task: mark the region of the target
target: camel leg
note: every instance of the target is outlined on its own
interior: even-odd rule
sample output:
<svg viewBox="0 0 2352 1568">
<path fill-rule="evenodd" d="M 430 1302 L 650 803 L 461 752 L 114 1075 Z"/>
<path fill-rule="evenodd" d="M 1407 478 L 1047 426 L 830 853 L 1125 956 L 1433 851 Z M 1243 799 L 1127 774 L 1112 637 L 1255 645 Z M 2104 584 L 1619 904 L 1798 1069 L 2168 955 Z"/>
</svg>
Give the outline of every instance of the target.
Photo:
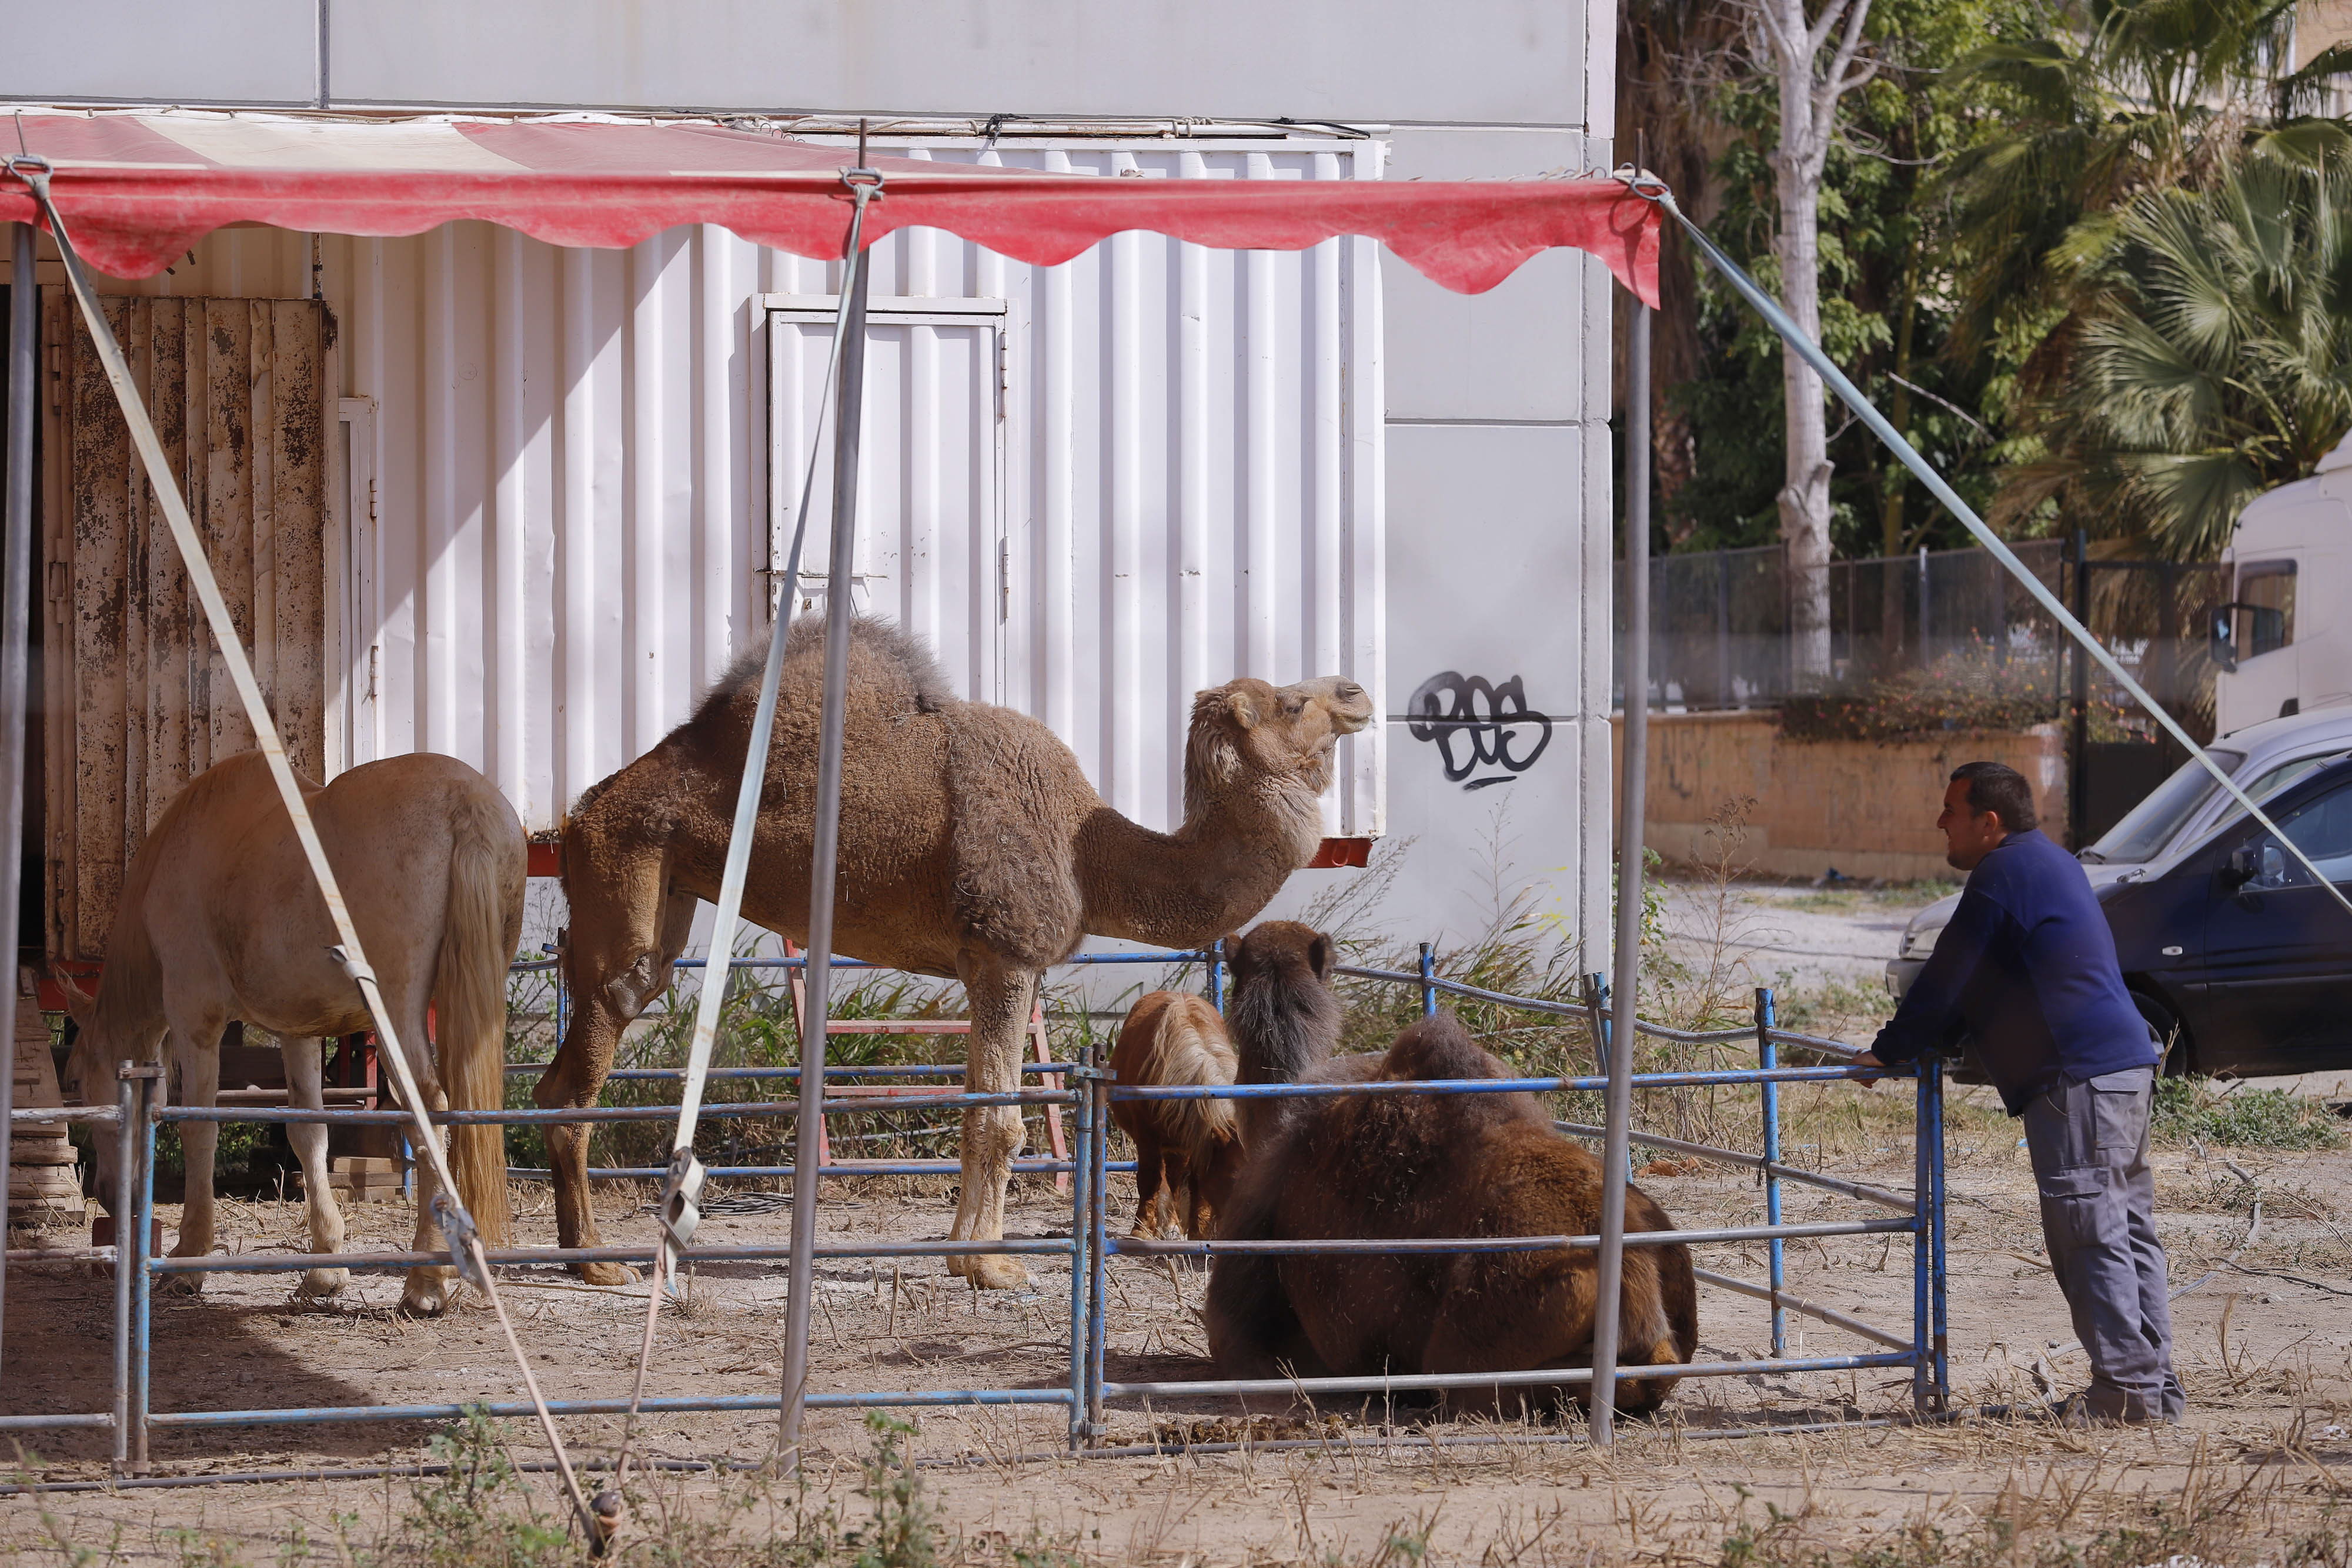
<svg viewBox="0 0 2352 1568">
<path fill-rule="evenodd" d="M 330 1253 L 341 1250 L 345 1222 L 332 1193 L 329 1176 L 328 1130 L 324 1123 L 289 1124 L 289 1137 L 302 1171 L 310 1247 L 314 1252 Z M 315 1038 L 288 1037 L 280 1041 L 291 1105 L 306 1109 L 323 1109 L 323 1041 Z M 296 1295 L 306 1298 L 330 1296 L 341 1291 L 348 1281 L 348 1270 L 321 1267 L 310 1270 L 297 1286 Z"/>
<path fill-rule="evenodd" d="M 959 965 L 971 1009 L 966 1092 L 1007 1093 L 1019 1088 L 1021 1061 L 1036 977 L 1034 972 L 1013 968 L 989 956 L 963 956 Z M 1018 1105 L 970 1108 L 964 1113 L 961 1141 L 961 1180 L 958 1214 L 950 1236 L 955 1239 L 996 1239 L 1003 1235 L 1003 1212 L 1011 1163 L 1023 1145 L 1024 1131 Z M 949 1271 L 982 1289 L 1021 1289 L 1029 1282 L 1028 1272 L 1016 1257 L 1003 1255 L 951 1256 Z"/>
<path fill-rule="evenodd" d="M 566 880 L 574 919 L 568 936 L 565 974 L 574 1010 L 556 1055 L 532 1090 L 534 1103 L 544 1109 L 593 1107 L 597 1103 L 625 1029 L 669 983 L 675 961 L 690 936 L 697 902 L 691 895 L 667 897 L 656 904 L 641 873 L 618 890 Z M 588 1174 L 592 1127 L 582 1123 L 545 1127 L 557 1213 L 559 1246 L 591 1248 L 600 1245 Z M 638 1277 L 628 1265 L 606 1261 L 576 1263 L 573 1270 L 584 1282 L 603 1286 L 625 1285 Z M 566 851 L 583 867 L 591 858 L 576 844 Z"/>
<path fill-rule="evenodd" d="M 598 1101 L 625 1022 L 603 1001 L 578 1000 L 574 1016 L 556 1055 L 533 1089 L 533 1102 L 543 1109 L 593 1107 Z M 553 1181 L 559 1246 L 590 1248 L 601 1245 L 588 1176 L 592 1127 L 584 1124 L 548 1124 L 543 1130 Z M 586 1262 L 574 1265 L 577 1275 L 590 1285 L 625 1285 L 637 1278 L 635 1269 L 615 1262 Z"/>
<path fill-rule="evenodd" d="M 1159 1216 L 1163 1173 L 1163 1152 L 1155 1132 L 1147 1127 L 1139 1127 L 1134 1135 L 1137 1155 L 1138 1208 L 1129 1237 L 1135 1239 L 1156 1239 L 1160 1228 Z M 1141 1108 L 1152 1109 L 1148 1103 Z"/>
<path fill-rule="evenodd" d="M 177 1123 L 184 1155 L 183 1218 L 171 1257 L 202 1257 L 211 1253 L 215 1240 L 215 1170 L 219 1124 L 192 1121 Z M 185 1106 L 209 1108 L 217 1103 L 220 1039 L 227 1021 L 224 1015 L 173 1011 L 168 1040 L 169 1062 L 179 1090 L 171 1098 Z M 205 1275 L 192 1272 L 165 1275 L 157 1288 L 174 1293 L 194 1293 L 202 1290 Z"/>
</svg>

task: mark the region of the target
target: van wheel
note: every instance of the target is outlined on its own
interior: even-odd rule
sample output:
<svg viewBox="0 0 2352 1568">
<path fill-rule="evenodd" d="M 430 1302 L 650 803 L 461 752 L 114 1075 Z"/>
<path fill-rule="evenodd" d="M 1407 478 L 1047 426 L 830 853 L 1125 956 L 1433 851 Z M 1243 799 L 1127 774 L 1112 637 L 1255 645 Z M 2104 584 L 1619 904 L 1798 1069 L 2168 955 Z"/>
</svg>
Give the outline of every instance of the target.
<svg viewBox="0 0 2352 1568">
<path fill-rule="evenodd" d="M 2163 1001 L 2144 992 L 2134 990 L 2131 994 L 2135 1005 L 2148 1027 L 2155 1040 L 2165 1048 L 2160 1072 L 2167 1077 L 2184 1077 L 2194 1071 L 2194 1055 L 2188 1031 L 2177 1014 Z"/>
</svg>

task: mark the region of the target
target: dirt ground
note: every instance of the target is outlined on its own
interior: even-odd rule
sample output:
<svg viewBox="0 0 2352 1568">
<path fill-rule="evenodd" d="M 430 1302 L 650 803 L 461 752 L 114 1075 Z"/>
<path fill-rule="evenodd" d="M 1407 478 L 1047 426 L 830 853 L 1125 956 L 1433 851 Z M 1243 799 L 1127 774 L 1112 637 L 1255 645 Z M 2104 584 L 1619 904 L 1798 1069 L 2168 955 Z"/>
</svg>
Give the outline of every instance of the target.
<svg viewBox="0 0 2352 1568">
<path fill-rule="evenodd" d="M 2220 1561 L 2285 1561 L 2279 1542 L 2326 1533 L 2352 1453 L 2352 1247 L 2331 1199 L 2352 1170 L 2352 1155 L 2188 1149 L 2160 1156 L 2161 1233 L 2173 1259 L 2179 1360 L 2193 1405 L 2181 1428 L 2082 1433 L 1997 1416 L 1779 1437 L 1731 1437 L 1748 1425 L 1903 1417 L 1910 1397 L 1903 1372 L 1685 1381 L 1655 1427 L 1637 1423 L 1612 1455 L 1559 1440 L 1574 1427 L 1422 1423 L 1412 1411 L 1357 1406 L 1257 1425 L 1256 1437 L 1319 1433 L 1321 1448 L 1069 1462 L 1060 1410 L 925 1411 L 914 1440 L 925 1478 L 944 1524 L 967 1556 L 1041 1541 L 1091 1560 L 1162 1563 L 1479 1561 L 1778 1560 L 1801 1542 L 1859 1542 L 1927 1523 L 1959 1542 L 2014 1529 L 2029 1539 L 2112 1539 Z M 153 1405 L 158 1411 L 512 1397 L 520 1391 L 492 1319 L 478 1307 L 435 1322 L 395 1316 L 396 1278 L 363 1275 L 331 1302 L 295 1303 L 287 1277 L 213 1274 L 200 1295 L 157 1297 Z M 1039 1260 L 1034 1293 L 971 1293 L 932 1260 L 840 1261 L 822 1266 L 814 1340 L 820 1389 L 1051 1386 L 1066 1383 L 1066 1271 Z M 265 1562 L 290 1557 L 289 1543 L 388 1540 L 413 1511 L 412 1482 L 374 1480 L 0 1497 L 0 1549 L 19 1560 Z M 2011 1124 L 1979 1104 L 1957 1108 L 1951 1139 L 1951 1374 L 1963 1407 L 2038 1401 L 2035 1363 L 2072 1333 L 2041 1257 L 2031 1184 Z M 774 1389 L 785 1270 L 763 1263 L 700 1266 L 683 1309 L 665 1312 L 650 1386 L 662 1395 Z M 11 1269 L 7 1413 L 104 1407 L 110 1285 L 68 1268 Z M 551 1270 L 516 1270 L 504 1287 L 551 1396 L 625 1395 L 643 1315 L 644 1289 L 591 1291 Z M 156 1465 L 177 1472 L 415 1461 L 439 1423 L 384 1423 L 158 1435 Z M 1115 1260 L 1108 1373 L 1115 1379 L 1202 1376 L 1202 1273 Z M 1791 1243 L 1790 1289 L 1892 1329 L 1907 1324 L 1912 1282 L 1906 1238 Z M 1912 1156 L 1889 1089 L 1790 1110 L 1828 1169 L 1907 1187 Z M 825 1239 L 943 1236 L 953 1203 L 937 1183 L 869 1181 L 826 1199 Z M 761 1459 L 775 1441 L 772 1416 L 648 1418 L 638 1453 Z M 1756 1221 L 1761 1197 L 1746 1174 L 1710 1167 L 1643 1180 L 1684 1226 Z M 816 1496 L 863 1520 L 858 1468 L 871 1439 L 854 1414 L 813 1415 Z M 1200 1401 L 1112 1411 L 1110 1442 L 1235 1436 L 1231 1405 Z M 1702 1358 L 1756 1357 L 1769 1348 L 1764 1305 L 1710 1287 L 1702 1293 Z M 224 1229 L 239 1251 L 300 1246 L 298 1205 L 226 1205 Z M 26 1466 L 51 1483 L 103 1478 L 104 1435 L 47 1435 Z M 663 1517 L 745 1507 L 741 1484 L 706 1478 L 661 1483 Z M 1068 1201 L 1034 1178 L 1019 1189 L 1012 1234 L 1066 1233 Z M 783 1240 L 784 1215 L 714 1215 L 701 1235 L 713 1244 Z M 404 1240 L 407 1209 L 377 1204 L 352 1210 L 355 1243 Z M 1790 1354 L 1867 1349 L 1844 1332 L 1792 1318 Z M 610 1456 L 621 1434 L 617 1417 L 569 1422 L 575 1456 Z M 650 1239 L 637 1194 L 611 1192 L 606 1239 Z M 521 1188 L 520 1240 L 553 1241 L 544 1189 Z M 1850 1216 L 1846 1199 L 1790 1186 L 1790 1219 Z M 1760 1280 L 1762 1249 L 1708 1249 L 1706 1267 Z M 536 1433 L 516 1423 L 505 1438 L 522 1458 L 541 1451 Z M 2080 1384 L 2080 1357 L 2050 1357 L 2057 1386 Z M 1114 1177 L 1114 1215 L 1132 1214 L 1132 1186 Z M 753 1535 L 772 1527 L 753 1509 L 730 1516 Z M 2257 1186 L 2263 1222 L 2247 1240 Z"/>
</svg>

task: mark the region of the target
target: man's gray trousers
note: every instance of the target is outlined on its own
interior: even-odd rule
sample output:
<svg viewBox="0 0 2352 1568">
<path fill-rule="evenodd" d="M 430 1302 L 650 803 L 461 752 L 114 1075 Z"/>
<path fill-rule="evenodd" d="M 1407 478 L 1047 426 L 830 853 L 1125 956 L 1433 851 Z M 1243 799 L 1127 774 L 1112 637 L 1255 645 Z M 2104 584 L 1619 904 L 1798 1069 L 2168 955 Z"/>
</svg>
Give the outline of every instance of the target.
<svg viewBox="0 0 2352 1568">
<path fill-rule="evenodd" d="M 2096 1419 L 2178 1420 L 2184 1407 L 2181 1389 L 2172 1367 L 2166 1259 L 2153 1223 L 2153 1180 L 2147 1155 L 2154 1069 L 2133 1069 L 2053 1087 L 2030 1100 L 2022 1116 L 2052 1264 L 2092 1369 L 2084 1412 Z"/>
</svg>

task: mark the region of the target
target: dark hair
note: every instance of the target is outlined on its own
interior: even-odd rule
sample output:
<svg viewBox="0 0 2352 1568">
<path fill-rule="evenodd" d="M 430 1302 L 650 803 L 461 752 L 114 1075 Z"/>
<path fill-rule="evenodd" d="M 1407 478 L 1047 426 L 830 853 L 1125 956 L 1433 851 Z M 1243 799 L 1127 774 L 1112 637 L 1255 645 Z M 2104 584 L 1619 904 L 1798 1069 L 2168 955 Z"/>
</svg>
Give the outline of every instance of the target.
<svg viewBox="0 0 2352 1568">
<path fill-rule="evenodd" d="M 2033 830 L 2038 823 L 2032 789 L 2025 778 L 2011 767 L 1993 761 L 1973 761 L 1962 765 L 1950 774 L 1950 780 L 1968 782 L 1967 800 L 1972 814 L 1997 813 L 2005 828 L 2011 832 Z"/>
</svg>

